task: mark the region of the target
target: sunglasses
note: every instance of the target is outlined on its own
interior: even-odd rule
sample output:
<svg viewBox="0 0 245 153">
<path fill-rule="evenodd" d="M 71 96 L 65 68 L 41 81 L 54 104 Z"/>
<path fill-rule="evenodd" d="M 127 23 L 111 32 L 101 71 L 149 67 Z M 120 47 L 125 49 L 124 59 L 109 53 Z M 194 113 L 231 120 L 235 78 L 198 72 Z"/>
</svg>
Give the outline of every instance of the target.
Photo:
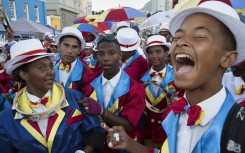
<svg viewBox="0 0 245 153">
<path fill-rule="evenodd" d="M 50 45 L 50 48 L 57 48 L 57 45 Z"/>
<path fill-rule="evenodd" d="M 96 42 L 94 43 L 98 45 L 101 41 L 105 39 L 109 41 L 113 41 L 116 40 L 117 42 L 116 36 L 113 34 L 108 34 L 104 35 L 101 35 L 96 38 L 94 42 Z"/>
</svg>

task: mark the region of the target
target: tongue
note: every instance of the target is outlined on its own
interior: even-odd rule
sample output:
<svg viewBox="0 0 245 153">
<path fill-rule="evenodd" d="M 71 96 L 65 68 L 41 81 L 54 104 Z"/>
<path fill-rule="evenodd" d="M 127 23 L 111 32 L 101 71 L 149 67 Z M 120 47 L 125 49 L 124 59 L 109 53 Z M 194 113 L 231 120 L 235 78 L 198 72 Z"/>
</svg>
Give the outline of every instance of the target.
<svg viewBox="0 0 245 153">
<path fill-rule="evenodd" d="M 193 66 L 188 65 L 184 65 L 180 67 L 179 66 L 178 72 L 181 73 L 185 73 L 190 72 L 193 68 Z"/>
</svg>

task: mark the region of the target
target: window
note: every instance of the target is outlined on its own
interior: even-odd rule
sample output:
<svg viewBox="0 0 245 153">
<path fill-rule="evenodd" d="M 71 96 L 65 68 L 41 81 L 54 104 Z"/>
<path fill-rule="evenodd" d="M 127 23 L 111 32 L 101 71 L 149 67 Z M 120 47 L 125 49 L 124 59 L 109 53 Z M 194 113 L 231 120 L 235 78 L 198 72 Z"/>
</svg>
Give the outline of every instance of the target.
<svg viewBox="0 0 245 153">
<path fill-rule="evenodd" d="M 35 16 L 36 22 L 40 22 L 39 17 L 39 10 L 37 6 L 35 6 L 34 10 L 35 8 Z"/>
<path fill-rule="evenodd" d="M 66 21 L 66 18 L 65 13 L 62 13 L 62 21 Z"/>
<path fill-rule="evenodd" d="M 12 20 L 16 20 L 17 19 L 16 16 L 16 12 L 15 1 L 13 0 L 9 0 L 10 13 L 11 19 Z"/>
<path fill-rule="evenodd" d="M 24 18 L 29 19 L 29 13 L 28 8 L 28 4 L 24 4 Z"/>
</svg>

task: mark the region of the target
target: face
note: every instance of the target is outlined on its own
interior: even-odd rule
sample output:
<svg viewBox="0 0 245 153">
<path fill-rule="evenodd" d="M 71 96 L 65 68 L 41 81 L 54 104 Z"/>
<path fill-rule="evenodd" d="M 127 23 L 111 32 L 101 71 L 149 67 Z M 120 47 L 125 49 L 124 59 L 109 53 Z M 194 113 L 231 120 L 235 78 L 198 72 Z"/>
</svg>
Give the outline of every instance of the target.
<svg viewBox="0 0 245 153">
<path fill-rule="evenodd" d="M 207 89 L 214 86 L 219 86 L 222 78 L 224 68 L 221 67 L 221 60 L 226 52 L 222 48 L 222 34 L 218 31 L 220 31 L 220 22 L 216 19 L 208 15 L 204 14 L 193 14 L 184 20 L 182 24 L 175 34 L 173 42 L 171 48 L 171 57 L 174 73 L 174 77 L 175 83 L 179 88 L 187 90 L 203 89 Z"/>
<path fill-rule="evenodd" d="M 161 31 L 159 34 L 165 37 L 167 42 L 169 42 L 171 38 L 171 33 L 168 31 Z"/>
<path fill-rule="evenodd" d="M 57 45 L 55 44 L 50 44 L 49 46 L 51 51 L 53 52 L 51 53 L 57 53 L 58 52 Z"/>
<path fill-rule="evenodd" d="M 168 55 L 168 51 L 165 51 L 163 47 L 161 46 L 152 46 L 147 49 L 147 53 L 149 61 L 152 65 L 154 70 L 160 68 L 160 70 L 163 69 L 164 65 L 165 67 L 165 62 Z"/>
<path fill-rule="evenodd" d="M 105 74 L 105 73 L 110 74 L 114 76 L 118 72 L 119 68 L 119 62 L 121 57 L 121 53 L 119 45 L 113 42 L 101 42 L 97 47 L 97 59 L 99 63 Z"/>
<path fill-rule="evenodd" d="M 48 90 L 52 88 L 54 82 L 55 74 L 52 63 L 49 57 L 46 57 L 39 59 L 28 64 L 28 70 L 27 72 L 21 71 L 19 72 L 21 77 L 26 83 L 28 92 L 29 92 L 34 95 L 39 96 L 44 96 Z"/>
<path fill-rule="evenodd" d="M 90 56 L 91 55 L 93 51 L 92 52 L 92 48 L 86 48 L 85 47 L 84 52 L 86 56 Z"/>
<path fill-rule="evenodd" d="M 65 37 L 67 38 L 64 38 L 62 42 L 61 43 L 60 45 L 59 43 L 58 49 L 61 53 L 61 59 L 64 64 L 68 64 L 74 62 L 79 54 L 81 53 L 81 48 L 79 44 L 79 40 L 75 38 L 69 37 Z"/>
<path fill-rule="evenodd" d="M 234 76 L 239 77 L 245 78 L 245 60 L 240 63 L 233 66 L 232 67 L 232 71 Z"/>
</svg>

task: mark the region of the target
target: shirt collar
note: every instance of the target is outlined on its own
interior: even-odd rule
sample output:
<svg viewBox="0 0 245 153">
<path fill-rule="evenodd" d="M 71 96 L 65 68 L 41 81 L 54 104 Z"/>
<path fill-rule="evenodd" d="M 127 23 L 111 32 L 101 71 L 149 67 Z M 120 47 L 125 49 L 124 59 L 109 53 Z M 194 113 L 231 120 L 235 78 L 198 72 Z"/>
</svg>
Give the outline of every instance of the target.
<svg viewBox="0 0 245 153">
<path fill-rule="evenodd" d="M 39 103 L 40 102 L 42 98 L 40 98 L 36 96 L 29 93 L 28 92 L 26 89 L 26 94 L 28 99 L 32 102 L 35 103 Z M 48 97 L 51 96 L 51 90 L 49 90 L 45 95 L 44 97 Z"/>
<path fill-rule="evenodd" d="M 240 87 L 240 85 L 245 85 L 245 83 L 241 77 L 235 77 L 234 81 L 235 87 L 236 89 Z"/>
<path fill-rule="evenodd" d="M 111 80 L 106 79 L 102 74 L 102 86 L 105 85 L 106 82 L 109 81 L 113 87 L 114 88 L 115 88 L 120 79 L 121 74 L 122 72 L 121 67 L 119 71 L 113 78 L 109 79 Z"/>
<path fill-rule="evenodd" d="M 201 126 L 205 126 L 217 115 L 223 104 L 226 98 L 226 92 L 224 87 L 222 87 L 222 89 L 217 93 L 211 97 L 197 104 L 198 105 L 200 106 L 205 113 L 203 118 L 200 124 Z"/>
<path fill-rule="evenodd" d="M 162 70 L 158 72 L 153 69 L 153 67 L 151 67 L 150 72 L 150 73 L 154 72 L 159 73 L 165 73 L 166 71 L 166 65 Z"/>
</svg>

